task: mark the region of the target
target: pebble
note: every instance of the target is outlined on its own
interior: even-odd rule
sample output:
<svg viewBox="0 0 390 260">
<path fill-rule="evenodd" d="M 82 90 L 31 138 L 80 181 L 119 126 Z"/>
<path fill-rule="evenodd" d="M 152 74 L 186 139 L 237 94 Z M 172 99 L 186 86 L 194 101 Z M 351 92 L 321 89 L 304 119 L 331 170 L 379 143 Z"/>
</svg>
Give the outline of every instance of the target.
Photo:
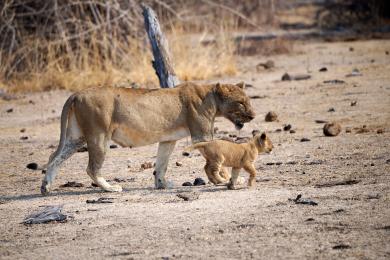
<svg viewBox="0 0 390 260">
<path fill-rule="evenodd" d="M 177 166 L 179 167 L 183 165 L 182 162 L 178 162 L 177 160 L 176 165 Z"/>
<path fill-rule="evenodd" d="M 308 138 L 304 137 L 305 138 L 301 138 L 300 142 L 307 142 L 312 141 Z"/>
<path fill-rule="evenodd" d="M 268 122 L 272 122 L 277 120 L 278 116 L 276 113 L 277 112 L 271 111 L 267 113 L 265 117 L 265 121 Z"/>
<path fill-rule="evenodd" d="M 319 72 L 325 72 L 329 70 L 325 67 L 323 67 L 319 69 Z"/>
<path fill-rule="evenodd" d="M 206 185 L 205 181 L 201 178 L 196 178 L 194 181 L 193 185 L 195 186 Z"/>
<path fill-rule="evenodd" d="M 185 182 L 181 185 L 184 186 L 192 186 L 194 185 L 190 182 Z"/>
<path fill-rule="evenodd" d="M 297 133 L 295 132 L 297 131 L 293 130 L 288 131 L 292 134 Z"/>
<path fill-rule="evenodd" d="M 112 144 L 108 147 L 111 149 L 115 149 L 118 148 L 118 145 L 114 144 Z"/>
<path fill-rule="evenodd" d="M 287 131 L 291 130 L 292 127 L 291 124 L 288 124 L 284 126 L 283 129 L 285 131 Z"/>
<path fill-rule="evenodd" d="M 26 165 L 27 168 L 33 170 L 37 170 L 38 168 L 38 164 L 33 162 L 34 163 L 30 163 Z"/>
</svg>

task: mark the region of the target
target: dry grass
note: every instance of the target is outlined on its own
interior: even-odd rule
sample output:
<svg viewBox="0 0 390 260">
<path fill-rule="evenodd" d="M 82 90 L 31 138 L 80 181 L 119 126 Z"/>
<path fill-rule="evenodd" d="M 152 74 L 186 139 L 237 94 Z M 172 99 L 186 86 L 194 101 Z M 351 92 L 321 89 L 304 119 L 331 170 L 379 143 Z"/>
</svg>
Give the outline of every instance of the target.
<svg viewBox="0 0 390 260">
<path fill-rule="evenodd" d="M 112 85 L 110 86 L 154 87 L 158 85 L 158 80 L 151 64 L 152 56 L 148 44 L 141 47 L 141 43 L 132 38 L 133 43 L 127 48 L 121 48 L 125 51 L 121 57 L 121 61 L 112 62 L 112 60 L 101 58 L 99 50 L 86 49 L 79 51 L 77 55 L 71 52 L 67 52 L 58 57 L 56 50 L 49 49 L 49 54 L 45 56 L 48 65 L 42 70 L 38 69 L 28 73 L 21 73 L 9 80 L 4 80 L 4 72 L 1 84 L 10 92 L 21 92 L 42 91 L 54 89 L 65 89 L 74 91 L 93 86 Z M 214 45 L 203 45 L 200 38 L 197 39 L 179 30 L 173 30 L 167 37 L 172 54 L 175 71 L 182 81 L 207 79 L 223 75 L 234 75 L 237 71 L 233 43 L 224 33 Z M 34 67 L 35 63 L 30 65 Z"/>
</svg>

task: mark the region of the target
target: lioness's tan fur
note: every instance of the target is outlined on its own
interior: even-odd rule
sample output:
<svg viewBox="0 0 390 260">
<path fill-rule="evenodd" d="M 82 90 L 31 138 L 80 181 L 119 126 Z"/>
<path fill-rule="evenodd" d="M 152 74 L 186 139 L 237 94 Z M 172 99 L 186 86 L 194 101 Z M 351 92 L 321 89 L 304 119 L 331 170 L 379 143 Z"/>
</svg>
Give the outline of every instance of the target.
<svg viewBox="0 0 390 260">
<path fill-rule="evenodd" d="M 41 187 L 42 194 L 48 193 L 59 167 L 63 161 L 70 157 L 76 150 L 86 142 L 88 147 L 89 159 L 87 172 L 94 182 L 106 191 L 120 191 L 122 187 L 109 185 L 102 176 L 100 172 L 105 156 L 108 141 L 112 140 L 124 147 L 136 147 L 159 142 L 155 173 L 155 188 L 166 188 L 165 174 L 170 156 L 177 140 L 190 135 L 193 143 L 212 140 L 213 126 L 215 117 L 222 116 L 227 118 L 235 124 L 237 128 L 242 128 L 243 124 L 253 119 L 255 115 L 251 106 L 249 99 L 243 90 L 245 84 L 220 84 L 198 85 L 191 83 L 185 83 L 171 89 L 137 89 L 106 87 L 100 88 L 90 88 L 74 94 L 65 102 L 61 117 L 61 132 L 60 143 L 56 151 L 49 159 L 47 171 Z"/>
<path fill-rule="evenodd" d="M 253 186 L 256 175 L 256 170 L 253 164 L 259 154 L 263 152 L 271 152 L 273 148 L 273 144 L 266 134 L 264 133 L 255 135 L 249 142 L 239 144 L 223 140 L 215 140 L 207 142 L 201 142 L 191 146 L 186 149 L 188 152 L 197 148 L 206 160 L 205 171 L 210 181 L 215 184 L 226 182 L 228 177 L 226 172 L 222 167 L 232 167 L 232 174 L 228 188 L 230 189 L 234 189 L 237 182 L 238 175 L 241 168 L 242 168 L 250 174 L 248 186 Z M 221 176 L 221 170 L 223 174 Z"/>
</svg>

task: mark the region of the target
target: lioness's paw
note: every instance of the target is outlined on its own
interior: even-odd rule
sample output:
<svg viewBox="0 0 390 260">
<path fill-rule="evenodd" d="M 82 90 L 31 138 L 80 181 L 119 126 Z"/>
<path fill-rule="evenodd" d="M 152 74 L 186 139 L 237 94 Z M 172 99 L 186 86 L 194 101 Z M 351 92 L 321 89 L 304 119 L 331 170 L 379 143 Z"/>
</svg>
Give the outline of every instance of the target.
<svg viewBox="0 0 390 260">
<path fill-rule="evenodd" d="M 105 191 L 112 192 L 122 192 L 122 187 L 119 185 L 112 185 L 109 187 L 105 188 Z"/>
<path fill-rule="evenodd" d="M 158 189 L 165 189 L 167 188 L 167 184 L 165 180 L 160 179 L 156 179 L 155 184 L 155 188 Z"/>
</svg>

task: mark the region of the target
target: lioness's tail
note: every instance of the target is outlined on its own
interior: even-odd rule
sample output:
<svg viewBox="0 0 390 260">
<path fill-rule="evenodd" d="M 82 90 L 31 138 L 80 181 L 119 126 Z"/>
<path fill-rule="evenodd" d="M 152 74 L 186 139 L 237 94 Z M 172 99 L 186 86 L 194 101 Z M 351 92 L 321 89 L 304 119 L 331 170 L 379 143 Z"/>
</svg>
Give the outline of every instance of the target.
<svg viewBox="0 0 390 260">
<path fill-rule="evenodd" d="M 49 161 L 50 162 L 52 158 L 64 148 L 66 138 L 68 123 L 69 111 L 72 106 L 73 102 L 74 102 L 75 94 L 74 94 L 70 96 L 65 103 L 62 110 L 61 117 L 60 141 L 56 151 L 50 156 Z"/>
<path fill-rule="evenodd" d="M 193 150 L 201 148 L 208 144 L 208 142 L 201 142 L 194 144 L 185 148 L 184 151 L 189 152 L 193 151 Z"/>
</svg>

